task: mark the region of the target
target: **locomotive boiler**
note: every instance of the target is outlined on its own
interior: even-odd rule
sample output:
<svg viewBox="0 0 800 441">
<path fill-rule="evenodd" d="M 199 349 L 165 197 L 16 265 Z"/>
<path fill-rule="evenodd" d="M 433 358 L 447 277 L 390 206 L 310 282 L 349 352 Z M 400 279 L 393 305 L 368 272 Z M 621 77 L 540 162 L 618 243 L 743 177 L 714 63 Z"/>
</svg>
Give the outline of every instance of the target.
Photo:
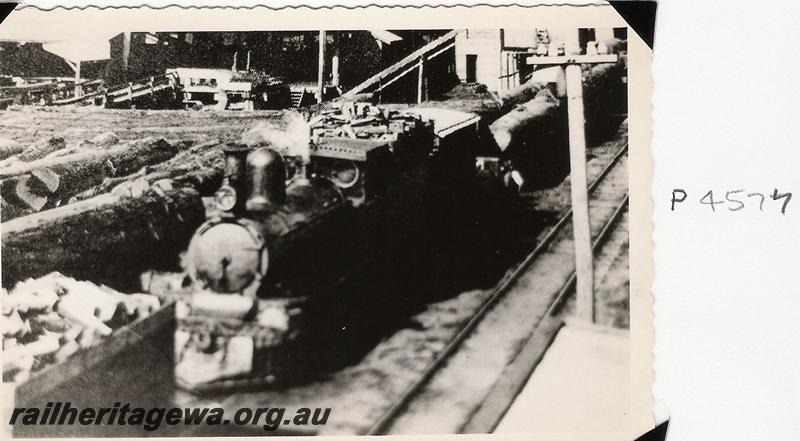
<svg viewBox="0 0 800 441">
<path fill-rule="evenodd" d="M 194 392 L 277 384 L 299 376 L 310 364 L 303 348 L 318 321 L 323 320 L 328 305 L 368 301 L 373 303 L 400 304 L 406 300 L 393 288 L 423 274 L 430 264 L 433 225 L 438 222 L 437 206 L 455 210 L 450 192 L 463 192 L 469 185 L 474 159 L 468 151 L 439 143 L 430 124 L 405 115 L 380 123 L 394 129 L 379 138 L 317 136 L 310 142 L 308 160 L 287 155 L 274 145 L 250 147 L 231 145 L 225 152 L 225 176 L 209 210 L 207 221 L 196 231 L 183 258 L 190 283 L 177 299 L 176 376 L 179 386 Z M 369 298 L 349 298 L 336 288 L 352 278 L 373 277 L 386 287 Z"/>
<path fill-rule="evenodd" d="M 308 278 L 325 280 L 323 273 L 336 264 L 329 257 L 313 250 L 325 247 L 330 240 L 344 233 L 347 225 L 348 208 L 341 190 L 330 180 L 319 178 L 299 178 L 286 186 L 286 166 L 281 155 L 266 146 L 251 150 L 244 148 L 231 148 L 226 151 L 226 178 L 213 199 L 217 212 L 200 227 L 191 240 L 185 258 L 185 265 L 196 288 L 209 290 L 220 294 L 237 294 L 254 298 L 294 297 L 305 291 L 301 285 Z M 308 277 L 298 277 L 298 270 L 302 269 Z"/>
</svg>

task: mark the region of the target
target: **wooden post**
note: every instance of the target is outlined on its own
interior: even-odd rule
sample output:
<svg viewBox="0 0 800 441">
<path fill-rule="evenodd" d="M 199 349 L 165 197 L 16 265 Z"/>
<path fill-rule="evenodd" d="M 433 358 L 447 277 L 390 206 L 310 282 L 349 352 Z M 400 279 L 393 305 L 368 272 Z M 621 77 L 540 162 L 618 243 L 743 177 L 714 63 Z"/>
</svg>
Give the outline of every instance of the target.
<svg viewBox="0 0 800 441">
<path fill-rule="evenodd" d="M 514 54 L 512 60 L 512 69 L 514 69 L 512 80 L 512 87 L 516 87 L 522 84 L 521 72 L 519 58 L 519 54 Z"/>
<path fill-rule="evenodd" d="M 587 181 L 586 151 L 585 128 L 582 83 L 582 74 L 580 65 L 572 64 L 566 67 L 566 74 L 568 109 L 571 191 L 576 260 L 577 290 L 577 315 L 580 319 L 590 323 L 594 322 L 593 271 L 593 257 L 589 217 Z"/>
<path fill-rule="evenodd" d="M 129 61 L 131 46 L 131 32 L 123 32 L 123 36 L 122 59 L 122 64 L 124 75 L 127 80 L 127 73 L 129 65 Z"/>
<path fill-rule="evenodd" d="M 82 96 L 82 85 L 79 84 L 81 80 L 81 60 L 77 60 L 75 63 L 75 79 L 74 94 L 76 98 Z"/>
<path fill-rule="evenodd" d="M 422 103 L 424 98 L 425 86 L 424 81 L 425 83 L 424 62 L 424 56 L 420 56 L 418 64 L 418 78 L 417 99 L 417 103 Z"/>
<path fill-rule="evenodd" d="M 318 70 L 318 85 L 316 95 L 317 103 L 321 103 L 323 98 L 324 78 L 325 54 L 326 32 L 323 30 L 319 30 L 319 47 Z"/>
<path fill-rule="evenodd" d="M 506 85 L 506 89 L 510 89 L 512 87 L 511 82 L 511 78 L 510 57 L 510 53 L 506 52 L 505 61 L 505 69 Z"/>
<path fill-rule="evenodd" d="M 339 34 L 334 34 L 334 44 L 331 69 L 332 73 L 332 80 L 331 85 L 334 87 L 338 87 L 340 84 L 340 74 L 339 69 L 340 59 L 339 38 Z"/>
</svg>

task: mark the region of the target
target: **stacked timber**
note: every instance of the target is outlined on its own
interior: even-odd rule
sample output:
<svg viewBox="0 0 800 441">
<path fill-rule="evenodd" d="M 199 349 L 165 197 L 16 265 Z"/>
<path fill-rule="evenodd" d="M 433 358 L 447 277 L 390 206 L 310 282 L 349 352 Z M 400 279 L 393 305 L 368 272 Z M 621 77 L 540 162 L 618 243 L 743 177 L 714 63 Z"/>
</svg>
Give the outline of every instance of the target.
<svg viewBox="0 0 800 441">
<path fill-rule="evenodd" d="M 380 103 L 382 109 L 390 111 L 395 110 L 402 111 L 410 107 L 421 108 L 435 108 L 450 109 L 464 112 L 478 114 L 481 118 L 481 124 L 487 121 L 491 122 L 501 115 L 507 110 L 507 106 L 503 104 L 502 99 L 493 92 L 489 91 L 485 85 L 479 84 L 461 84 L 456 86 L 450 91 L 446 93 L 443 100 L 428 100 L 418 104 L 398 104 Z"/>
<path fill-rule="evenodd" d="M 341 97 L 338 97 L 332 101 L 335 102 L 347 102 L 358 103 L 363 102 L 375 104 L 377 103 L 377 95 L 371 92 L 363 92 L 355 94 Z"/>
<path fill-rule="evenodd" d="M 2 285 L 8 286 L 30 277 L 38 277 L 56 271 L 71 277 L 90 280 L 124 290 L 137 288 L 139 274 L 148 269 L 179 269 L 179 255 L 195 230 L 205 219 L 205 209 L 200 195 L 193 189 L 156 188 L 134 197 L 108 194 L 22 217 L 0 224 L 2 239 Z"/>
<path fill-rule="evenodd" d="M 98 345 L 102 339 L 108 336 L 115 330 L 148 316 L 161 306 L 157 297 L 145 294 L 124 294 L 106 287 L 66 277 L 56 272 L 46 276 L 17 283 L 10 292 L 1 291 L 3 328 L 3 382 L 22 383 L 37 373 L 52 365 L 64 362 L 79 351 Z"/>
</svg>

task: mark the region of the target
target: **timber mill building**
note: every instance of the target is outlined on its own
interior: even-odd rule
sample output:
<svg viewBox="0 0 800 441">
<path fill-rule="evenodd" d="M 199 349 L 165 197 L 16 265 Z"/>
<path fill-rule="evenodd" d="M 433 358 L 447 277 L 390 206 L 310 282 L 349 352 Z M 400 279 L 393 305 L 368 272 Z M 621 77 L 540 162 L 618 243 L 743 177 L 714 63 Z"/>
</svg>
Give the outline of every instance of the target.
<svg viewBox="0 0 800 441">
<path fill-rule="evenodd" d="M 513 89 L 529 80 L 537 69 L 534 56 L 588 51 L 586 46 L 626 40 L 626 28 L 582 28 L 576 33 L 572 30 L 530 27 L 510 29 L 330 31 L 206 32 L 123 32 L 109 39 L 109 59 L 82 63 L 84 68 L 68 69 L 66 61 L 34 44 L 0 47 L 7 54 L 38 47 L 41 60 L 51 59 L 44 72 L 28 75 L 35 84 L 25 86 L 18 94 L 29 99 L 13 99 L 16 103 L 72 104 L 101 93 L 95 91 L 100 83 L 111 107 L 157 107 L 166 105 L 161 101 L 141 102 L 153 90 L 166 88 L 164 94 L 179 86 L 183 96 L 173 102 L 167 97 L 170 106 L 211 106 L 222 109 L 282 108 L 303 106 L 345 95 L 366 94 L 383 103 L 406 103 L 445 99 L 454 86 L 460 84 L 483 84 L 489 91 L 498 92 Z M 45 84 L 33 76 L 66 77 L 70 70 L 75 70 L 74 87 Z M 0 63 L 6 74 L 18 74 L 11 63 Z M 542 71 L 539 79 L 548 82 L 555 81 L 550 73 Z"/>
<path fill-rule="evenodd" d="M 627 39 L 626 28 L 581 28 L 576 35 L 574 29 L 532 28 L 504 29 L 349 31 L 332 31 L 325 33 L 325 47 L 323 58 L 323 84 L 325 96 L 333 96 L 349 91 L 374 79 L 372 86 L 364 90 L 377 93 L 383 102 L 406 102 L 418 100 L 416 95 L 418 76 L 414 74 L 415 66 L 424 62 L 424 99 L 438 99 L 458 83 L 479 83 L 496 92 L 511 89 L 529 80 L 536 67 L 530 60 L 530 56 L 563 54 L 565 50 L 586 53 L 587 45 Z M 224 69 L 235 71 L 259 71 L 283 80 L 292 89 L 293 105 L 308 104 L 317 92 L 319 70 L 319 33 L 314 31 L 277 31 L 236 33 L 196 32 L 122 33 L 111 39 L 111 56 L 106 73 L 106 82 L 113 83 L 163 73 L 165 68 Z"/>
<path fill-rule="evenodd" d="M 195 84 L 186 83 L 181 86 L 197 89 L 201 81 L 206 90 L 214 79 L 217 84 L 230 82 L 223 70 L 238 72 L 260 72 L 282 80 L 291 88 L 295 105 L 299 105 L 303 97 L 314 97 L 318 86 L 320 33 L 315 31 L 227 32 L 167 32 L 149 33 L 143 32 L 121 33 L 110 40 L 110 59 L 106 73 L 106 81 L 111 84 L 133 81 L 150 76 L 163 74 L 166 68 L 185 72 L 192 71 Z M 374 73 L 394 64 L 403 57 L 447 32 L 446 30 L 412 30 L 378 31 L 333 31 L 325 33 L 325 48 L 323 58 L 323 84 L 326 96 L 348 90 L 362 82 Z"/>
<path fill-rule="evenodd" d="M 490 90 L 499 91 L 511 89 L 528 80 L 535 68 L 528 60 L 531 56 L 564 54 L 565 46 L 572 44 L 578 45 L 581 53 L 585 53 L 587 45 L 591 42 L 604 42 L 626 39 L 626 28 L 579 28 L 576 42 L 573 37 L 575 29 L 516 28 L 514 29 L 470 29 L 459 32 L 455 40 L 455 69 L 460 82 L 485 84 Z"/>
</svg>

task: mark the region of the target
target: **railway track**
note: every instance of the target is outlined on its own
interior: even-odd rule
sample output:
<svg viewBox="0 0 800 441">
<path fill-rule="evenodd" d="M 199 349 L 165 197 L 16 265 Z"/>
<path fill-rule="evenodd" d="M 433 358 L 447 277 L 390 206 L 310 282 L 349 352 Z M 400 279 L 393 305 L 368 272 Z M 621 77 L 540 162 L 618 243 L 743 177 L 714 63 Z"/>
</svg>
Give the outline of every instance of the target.
<svg viewBox="0 0 800 441">
<path fill-rule="evenodd" d="M 198 407 L 221 407 L 231 412 L 244 407 L 283 407 L 290 410 L 305 407 L 333 408 L 334 414 L 325 426 L 313 427 L 312 434 L 345 435 L 376 433 L 464 433 L 465 422 L 481 403 L 494 382 L 527 342 L 555 300 L 574 267 L 574 260 L 569 203 L 563 196 L 569 193 L 568 182 L 532 194 L 520 215 L 531 228 L 512 232 L 513 236 L 532 243 L 508 271 L 488 288 L 473 288 L 429 304 L 351 364 L 323 373 L 313 381 L 281 389 L 254 390 L 209 397 L 178 394 L 175 402 L 181 406 Z M 593 235 L 597 238 L 627 191 L 627 139 L 622 135 L 616 139 L 593 148 L 588 170 L 592 192 L 590 213 Z M 216 431 L 208 427 L 192 435 L 231 435 L 232 426 Z M 236 433 L 242 435 L 264 434 L 259 427 L 241 426 Z M 476 387 L 475 379 L 486 382 L 477 395 L 453 397 Z M 543 212 L 562 213 L 543 226 L 541 218 Z M 484 329 L 488 323 L 507 324 L 504 329 Z M 285 428 L 286 434 L 308 435 L 293 428 Z M 488 347 L 492 353 L 475 353 L 474 347 Z M 530 272 L 549 275 L 542 279 L 528 276 Z M 449 372 L 461 365 L 460 377 Z M 463 367 L 464 358 L 478 366 Z M 496 369 L 492 372 L 475 371 L 487 367 Z M 349 335 L 357 343 L 361 333 Z M 544 254 L 553 254 L 558 258 L 542 258 Z M 516 316 L 507 318 L 508 311 L 516 312 Z M 558 277 L 548 277 L 553 272 L 561 272 Z M 507 314 L 498 319 L 498 310 Z M 473 343 L 478 336 L 485 341 Z"/>
<path fill-rule="evenodd" d="M 388 410 L 379 417 L 365 434 L 371 435 L 401 433 L 405 430 L 414 431 L 413 427 L 421 427 L 413 423 L 415 418 L 404 415 L 412 406 L 414 402 L 427 392 L 432 381 L 443 369 L 493 310 L 517 288 L 530 289 L 528 285 L 519 286 L 520 279 L 530 271 L 534 262 L 549 255 L 560 254 L 560 260 L 569 255 L 573 245 L 571 238 L 571 223 L 572 213 L 571 209 L 563 214 L 539 243 L 496 287 L 476 312 L 417 379 Z M 588 187 L 590 198 L 590 212 L 595 252 L 601 247 L 622 217 L 628 205 L 626 160 L 628 148 L 626 144 L 613 157 Z M 540 322 L 559 313 L 574 288 L 576 273 L 572 270 L 553 298 L 548 301 Z M 474 424 L 468 423 L 457 428 L 468 432 L 487 431 L 494 427 L 480 427 L 482 423 Z M 483 415 L 477 419 L 492 420 Z M 496 414 L 497 410 L 489 410 L 489 414 Z M 620 202 L 619 194 L 624 194 Z M 423 410 L 417 414 L 427 413 Z M 624 192 L 620 188 L 622 184 Z"/>
</svg>

